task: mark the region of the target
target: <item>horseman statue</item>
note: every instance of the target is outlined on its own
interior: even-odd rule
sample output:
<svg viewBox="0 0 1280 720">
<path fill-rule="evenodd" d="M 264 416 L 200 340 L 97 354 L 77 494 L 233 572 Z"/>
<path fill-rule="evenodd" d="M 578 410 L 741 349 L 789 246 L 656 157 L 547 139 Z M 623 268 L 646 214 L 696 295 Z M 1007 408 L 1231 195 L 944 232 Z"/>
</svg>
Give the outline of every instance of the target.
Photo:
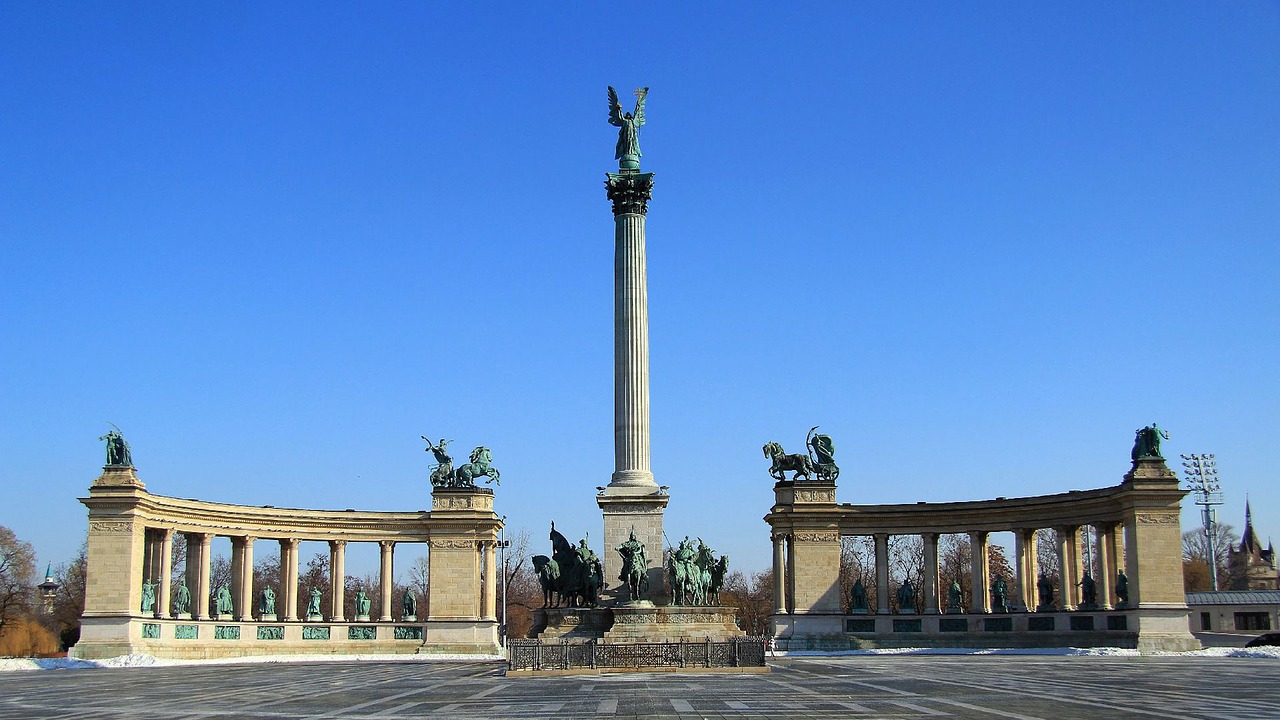
<svg viewBox="0 0 1280 720">
<path fill-rule="evenodd" d="M 622 568 L 618 579 L 625 583 L 629 592 L 629 600 L 633 602 L 641 600 L 644 593 L 648 591 L 649 585 L 647 574 L 649 563 L 645 546 L 637 539 L 633 528 L 627 541 L 618 546 L 615 550 L 622 557 Z"/>
<path fill-rule="evenodd" d="M 556 530 L 552 521 L 550 536 L 553 548 L 553 556 L 538 555 L 531 558 L 543 592 L 544 607 L 595 607 L 598 601 L 598 594 L 602 579 L 602 567 L 598 556 L 589 548 L 587 538 L 583 538 L 579 545 L 575 546 Z"/>
<path fill-rule="evenodd" d="M 696 545 L 686 536 L 676 548 L 670 550 L 668 571 L 672 589 L 673 601 L 676 605 L 693 606 L 712 604 L 718 602 L 718 596 L 728 570 L 728 556 L 717 559 L 713 550 L 704 543 L 701 538 L 697 538 Z"/>
<path fill-rule="evenodd" d="M 469 462 L 455 469 L 452 458 L 447 451 L 447 446 L 450 441 L 442 438 L 437 445 L 425 436 L 420 436 L 429 444 L 426 450 L 434 455 L 437 464 L 431 467 L 430 481 L 433 487 L 456 488 L 475 487 L 475 478 L 486 477 L 485 482 L 499 484 L 500 472 L 491 465 L 491 452 L 487 447 L 478 446 L 470 453 Z"/>
</svg>

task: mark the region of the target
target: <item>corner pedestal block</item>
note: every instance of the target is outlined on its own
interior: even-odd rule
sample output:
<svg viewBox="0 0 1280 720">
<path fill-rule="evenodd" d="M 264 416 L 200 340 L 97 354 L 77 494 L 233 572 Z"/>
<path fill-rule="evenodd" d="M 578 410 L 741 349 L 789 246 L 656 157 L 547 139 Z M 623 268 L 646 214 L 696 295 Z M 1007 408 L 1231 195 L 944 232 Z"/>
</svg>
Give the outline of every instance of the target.
<svg viewBox="0 0 1280 720">
<path fill-rule="evenodd" d="M 426 630 L 423 643 L 416 652 L 423 655 L 459 654 L 500 655 L 503 651 L 498 638 L 498 623 L 493 621 L 443 621 L 431 620 L 426 623 Z"/>
</svg>

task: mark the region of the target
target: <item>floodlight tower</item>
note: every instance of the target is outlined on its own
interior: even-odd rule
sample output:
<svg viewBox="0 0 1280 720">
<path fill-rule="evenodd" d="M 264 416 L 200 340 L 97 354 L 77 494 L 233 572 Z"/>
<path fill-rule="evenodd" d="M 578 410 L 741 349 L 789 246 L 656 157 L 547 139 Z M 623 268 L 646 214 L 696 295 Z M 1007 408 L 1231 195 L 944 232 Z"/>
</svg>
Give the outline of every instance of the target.
<svg viewBox="0 0 1280 720">
<path fill-rule="evenodd" d="M 1206 538 L 1210 569 L 1211 589 L 1218 592 L 1217 560 L 1215 542 L 1217 521 L 1215 507 L 1223 503 L 1214 454 L 1182 454 L 1184 470 L 1191 490 L 1199 496 L 1195 503 L 1201 507 L 1202 522 Z"/>
</svg>

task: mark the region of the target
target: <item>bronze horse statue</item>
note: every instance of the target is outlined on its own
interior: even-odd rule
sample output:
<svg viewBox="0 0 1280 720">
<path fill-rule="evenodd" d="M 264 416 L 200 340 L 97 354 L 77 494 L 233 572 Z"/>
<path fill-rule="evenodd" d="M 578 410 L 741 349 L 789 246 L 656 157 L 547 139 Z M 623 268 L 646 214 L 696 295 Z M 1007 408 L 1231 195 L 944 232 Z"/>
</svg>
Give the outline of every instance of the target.
<svg viewBox="0 0 1280 720">
<path fill-rule="evenodd" d="M 800 480 L 803 476 L 804 480 L 809 480 L 814 471 L 813 461 L 805 454 L 786 454 L 780 444 L 776 442 L 770 441 L 763 446 L 764 455 L 772 461 L 769 473 L 775 480 L 782 481 L 787 479 L 785 473 L 789 471 L 794 472 L 792 480 Z"/>
</svg>

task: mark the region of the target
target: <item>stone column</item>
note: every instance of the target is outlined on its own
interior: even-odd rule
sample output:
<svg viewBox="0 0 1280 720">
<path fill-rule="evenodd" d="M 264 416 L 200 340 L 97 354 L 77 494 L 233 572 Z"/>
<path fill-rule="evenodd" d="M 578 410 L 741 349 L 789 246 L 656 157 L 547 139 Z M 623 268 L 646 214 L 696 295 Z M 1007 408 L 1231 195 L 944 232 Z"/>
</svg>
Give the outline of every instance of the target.
<svg viewBox="0 0 1280 720">
<path fill-rule="evenodd" d="M 612 201 L 615 224 L 614 304 L 615 334 L 614 418 L 615 468 L 608 486 L 598 494 L 597 501 L 604 515 L 604 546 L 602 556 L 606 598 L 621 600 L 628 596 L 619 579 L 622 558 L 612 549 L 627 541 L 632 530 L 654 558 L 660 558 L 663 545 L 663 513 L 670 496 L 655 482 L 650 467 L 650 412 L 645 217 L 653 183 L 652 173 L 631 172 L 607 173 L 607 197 Z M 661 601 L 664 573 L 659 561 L 649 569 L 649 597 Z"/>
<path fill-rule="evenodd" d="M 200 533 L 199 538 L 199 563 L 198 590 L 192 590 L 197 610 L 196 619 L 203 620 L 210 619 L 211 568 L 211 543 L 214 536 L 208 533 Z"/>
<path fill-rule="evenodd" d="M 783 535 L 775 533 L 772 537 L 773 551 L 774 614 L 782 614 L 787 612 L 786 599 L 786 579 L 787 567 L 785 561 L 785 539 Z"/>
<path fill-rule="evenodd" d="M 155 610 L 155 618 L 170 617 L 172 562 L 172 546 L 173 530 L 169 528 L 161 529 L 160 568 L 158 578 L 159 587 L 157 595 L 157 602 Z"/>
<path fill-rule="evenodd" d="M 299 620 L 298 601 L 298 560 L 299 540 L 295 538 L 280 539 L 281 571 L 280 569 L 281 585 L 279 596 L 284 606 L 283 621 L 295 621 Z"/>
<path fill-rule="evenodd" d="M 1124 526 L 1111 522 L 1105 524 L 1105 529 L 1102 536 L 1103 546 L 1100 557 L 1105 557 L 1106 566 L 1110 569 L 1111 578 L 1114 582 L 1110 585 L 1111 593 L 1106 600 L 1107 604 L 1114 607 L 1119 605 L 1119 597 L 1115 595 L 1116 585 L 1118 581 L 1118 573 L 1124 566 L 1125 559 L 1120 546 Z"/>
<path fill-rule="evenodd" d="M 971 548 L 971 584 L 972 588 L 971 609 L 973 613 L 990 613 L 989 572 L 989 556 L 988 531 L 975 531 L 969 533 Z"/>
<path fill-rule="evenodd" d="M 1060 572 L 1059 608 L 1063 610 L 1075 610 L 1078 605 L 1078 584 L 1079 580 L 1077 575 L 1078 539 L 1078 527 L 1074 526 L 1057 527 L 1058 537 L 1058 549 Z"/>
<path fill-rule="evenodd" d="M 924 609 L 924 614 L 936 614 L 940 613 L 939 602 L 938 554 L 938 543 L 939 537 L 937 533 L 924 533 L 922 537 L 924 550 L 924 562 L 923 575 L 925 604 Z"/>
<path fill-rule="evenodd" d="M 382 622 L 392 621 L 393 561 L 394 541 L 380 541 L 380 614 L 378 620 Z"/>
<path fill-rule="evenodd" d="M 484 619 L 497 619 L 496 610 L 497 606 L 496 597 L 497 580 L 496 575 L 496 544 L 486 541 L 481 543 L 481 549 L 483 556 L 483 598 L 480 616 Z"/>
<path fill-rule="evenodd" d="M 1094 550 L 1097 560 L 1097 584 L 1099 607 L 1104 610 L 1109 610 L 1113 609 L 1112 596 L 1114 564 L 1112 560 L 1107 557 L 1106 550 L 1107 543 L 1105 537 L 1110 527 L 1110 523 L 1094 523 L 1094 528 L 1096 536 Z"/>
<path fill-rule="evenodd" d="M 331 617 L 328 619 L 332 622 L 344 622 L 345 578 L 345 551 L 346 541 L 340 540 L 333 540 L 329 542 L 331 552 L 330 565 L 332 604 Z"/>
<path fill-rule="evenodd" d="M 253 545 L 255 538 L 251 536 L 247 536 L 241 539 L 241 573 L 239 581 L 239 594 L 237 599 L 236 618 L 241 621 L 247 621 L 252 620 L 254 604 L 254 589 L 253 585 L 254 573 L 254 562 Z"/>
<path fill-rule="evenodd" d="M 144 531 L 144 582 L 156 583 L 159 571 L 159 555 L 158 530 L 149 528 Z"/>
<path fill-rule="evenodd" d="M 874 534 L 874 542 L 877 585 L 877 606 L 876 613 L 881 614 L 890 614 L 890 606 L 889 602 L 890 596 L 888 558 L 888 534 Z"/>
<path fill-rule="evenodd" d="M 1036 603 L 1035 593 L 1037 580 L 1036 535 L 1036 529 L 1019 528 L 1014 531 L 1017 563 L 1016 567 L 1018 588 L 1017 597 L 1020 605 L 1028 611 L 1034 610 Z"/>
<path fill-rule="evenodd" d="M 787 544 L 787 552 L 786 565 L 787 569 L 786 598 L 787 611 L 793 613 L 796 611 L 796 583 L 797 579 L 796 554 L 796 543 L 795 534 L 791 533 L 788 537 Z"/>
<path fill-rule="evenodd" d="M 197 617 L 198 597 L 198 583 L 200 540 L 198 533 L 183 533 L 185 548 L 184 571 L 184 580 L 193 601 L 189 609 L 192 618 Z"/>
</svg>

